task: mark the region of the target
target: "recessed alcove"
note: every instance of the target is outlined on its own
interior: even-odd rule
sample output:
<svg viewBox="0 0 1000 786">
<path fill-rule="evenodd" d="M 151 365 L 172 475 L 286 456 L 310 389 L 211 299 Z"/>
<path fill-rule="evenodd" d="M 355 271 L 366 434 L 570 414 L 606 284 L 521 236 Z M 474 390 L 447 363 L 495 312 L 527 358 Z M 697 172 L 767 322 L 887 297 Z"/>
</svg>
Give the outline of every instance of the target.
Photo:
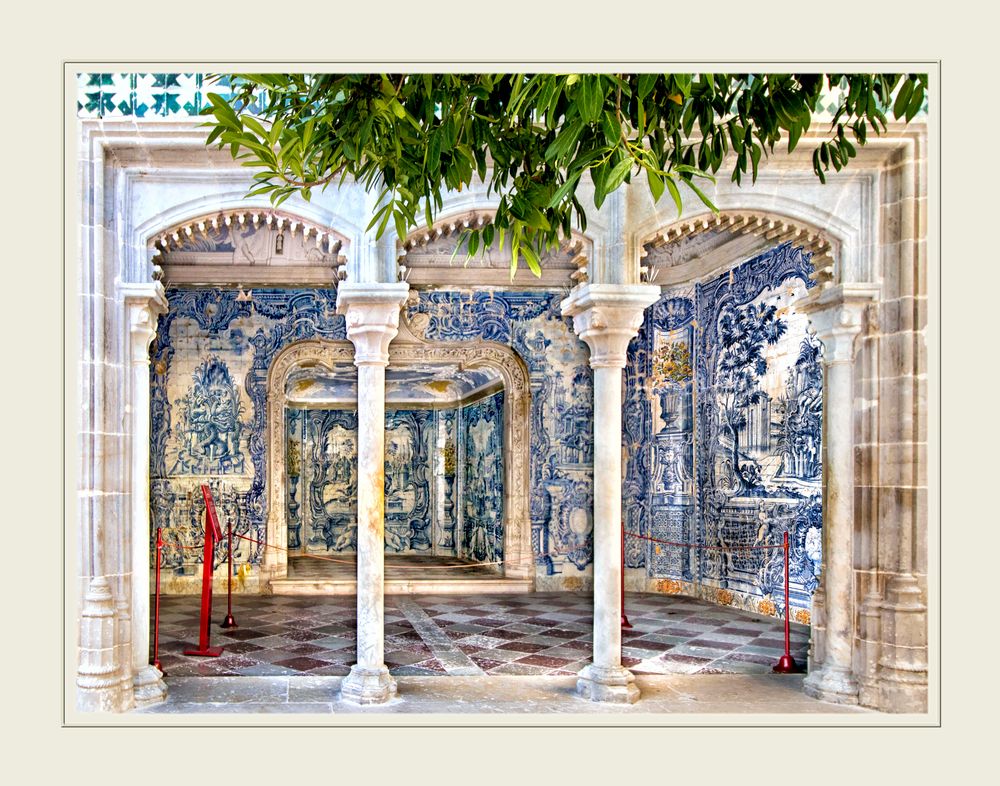
<svg viewBox="0 0 1000 786">
<path fill-rule="evenodd" d="M 498 372 L 490 369 L 465 369 L 458 363 L 419 364 L 389 367 L 386 372 L 385 465 L 385 547 L 389 573 L 407 577 L 415 569 L 424 580 L 431 569 L 446 575 L 502 576 L 503 547 L 503 381 Z M 289 579 L 347 576 L 356 549 L 357 493 L 357 371 L 353 364 L 335 364 L 328 368 L 318 364 L 294 370 L 286 379 L 286 458 Z"/>
<path fill-rule="evenodd" d="M 472 346 L 418 341 L 404 328 L 386 372 L 384 475 L 386 593 L 531 590 L 531 558 L 522 554 L 527 519 L 520 505 L 510 503 L 512 488 L 524 485 L 524 458 L 513 454 L 528 441 L 520 437 L 527 420 L 512 416 L 526 406 L 523 384 L 518 384 L 523 370 L 509 351 L 485 342 Z M 283 547 L 270 569 L 270 590 L 279 594 L 349 594 L 355 592 L 357 533 L 358 376 L 350 343 L 337 341 L 306 341 L 291 345 L 271 363 L 269 407 L 271 420 L 269 536 Z"/>
</svg>

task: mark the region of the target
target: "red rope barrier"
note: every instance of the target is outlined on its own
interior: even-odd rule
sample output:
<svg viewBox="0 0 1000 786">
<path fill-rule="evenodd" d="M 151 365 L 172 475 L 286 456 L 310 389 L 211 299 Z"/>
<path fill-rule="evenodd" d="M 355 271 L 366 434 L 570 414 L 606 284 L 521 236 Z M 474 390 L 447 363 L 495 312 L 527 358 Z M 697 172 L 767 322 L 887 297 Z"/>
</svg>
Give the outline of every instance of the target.
<svg viewBox="0 0 1000 786">
<path fill-rule="evenodd" d="M 780 549 L 784 547 L 779 544 L 768 544 L 730 547 L 722 546 L 712 546 L 705 544 L 675 542 L 658 539 L 632 532 L 625 532 L 624 534 L 643 540 L 665 545 L 680 547 L 696 548 L 708 550 L 731 552 L 741 552 L 753 550 Z"/>
</svg>

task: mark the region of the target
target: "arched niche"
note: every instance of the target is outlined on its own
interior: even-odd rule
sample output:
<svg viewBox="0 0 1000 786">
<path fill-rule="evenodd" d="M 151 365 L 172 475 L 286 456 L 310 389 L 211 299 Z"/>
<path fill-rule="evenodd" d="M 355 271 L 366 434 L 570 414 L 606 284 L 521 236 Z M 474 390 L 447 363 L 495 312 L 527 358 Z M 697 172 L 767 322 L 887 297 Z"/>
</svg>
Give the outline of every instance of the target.
<svg viewBox="0 0 1000 786">
<path fill-rule="evenodd" d="M 334 286 L 339 278 L 339 270 L 347 261 L 343 254 L 350 242 L 346 236 L 320 221 L 287 211 L 252 206 L 203 212 L 176 222 L 151 234 L 146 242 L 154 264 L 158 265 L 166 282 L 175 285 L 267 285 Z"/>
<path fill-rule="evenodd" d="M 749 258 L 771 247 L 789 242 L 811 255 L 811 261 L 818 281 L 831 281 L 841 275 L 837 262 L 844 249 L 844 243 L 836 234 L 801 219 L 770 211 L 751 209 L 725 209 L 717 213 L 705 213 L 673 222 L 640 236 L 640 257 L 652 283 L 671 286 L 687 284 L 713 275 L 729 266 L 736 260 Z"/>
<path fill-rule="evenodd" d="M 503 250 L 499 250 L 499 240 L 495 238 L 491 248 L 481 250 L 468 261 L 460 246 L 463 230 L 480 229 L 492 223 L 495 213 L 493 206 L 467 209 L 438 218 L 433 225 L 419 227 L 397 242 L 397 262 L 403 269 L 404 278 L 413 286 L 434 285 L 464 285 L 468 283 L 469 269 L 474 270 L 477 286 L 494 286 L 517 289 L 572 286 L 585 280 L 594 245 L 590 238 L 576 231 L 557 248 L 541 256 L 542 272 L 538 278 L 522 263 L 512 280 L 510 276 L 510 257 L 509 242 Z"/>
<path fill-rule="evenodd" d="M 530 533 L 529 495 L 530 391 L 528 371 L 524 363 L 511 349 L 493 342 L 426 342 L 414 336 L 403 320 L 398 338 L 389 346 L 389 366 L 401 365 L 447 363 L 470 369 L 485 368 L 499 375 L 503 382 L 504 398 L 504 447 L 503 573 L 506 578 L 528 579 L 534 575 Z M 354 362 L 354 346 L 349 342 L 320 339 L 296 342 L 283 350 L 273 361 L 268 377 L 267 422 L 267 543 L 282 547 L 267 549 L 263 566 L 267 579 L 284 578 L 288 573 L 286 545 L 288 528 L 285 498 L 287 479 L 285 447 L 288 438 L 284 412 L 288 402 L 287 383 L 293 372 L 315 366 L 329 369 L 338 364 Z"/>
</svg>

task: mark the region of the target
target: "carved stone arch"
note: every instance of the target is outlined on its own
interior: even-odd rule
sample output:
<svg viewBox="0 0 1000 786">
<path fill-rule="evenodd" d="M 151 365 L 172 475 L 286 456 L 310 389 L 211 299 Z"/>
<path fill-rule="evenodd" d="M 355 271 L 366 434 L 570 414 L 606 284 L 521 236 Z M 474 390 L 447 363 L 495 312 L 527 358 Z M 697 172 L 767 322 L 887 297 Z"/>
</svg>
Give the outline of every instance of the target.
<svg viewBox="0 0 1000 786">
<path fill-rule="evenodd" d="M 304 227 L 309 227 L 309 242 L 314 243 L 319 236 L 324 249 L 334 248 L 332 252 L 342 264 L 341 256 L 352 252 L 356 238 L 362 230 L 349 218 L 311 203 L 298 204 L 293 207 L 274 208 L 268 201 L 258 198 L 247 198 L 242 182 L 238 190 L 226 190 L 170 205 L 143 221 L 133 224 L 129 222 L 121 230 L 127 239 L 122 262 L 122 280 L 141 283 L 148 282 L 161 275 L 153 266 L 159 264 L 157 257 L 162 256 L 161 239 L 164 235 L 168 244 L 198 237 L 198 222 L 209 222 L 213 217 L 228 216 L 236 222 L 240 213 L 251 219 L 254 212 L 261 216 L 283 217 L 287 227 L 293 221 L 297 222 L 296 231 L 301 236 Z M 176 242 L 171 236 L 176 232 L 179 238 Z M 190 236 L 185 228 L 192 230 Z"/>
<path fill-rule="evenodd" d="M 335 286 L 347 261 L 341 252 L 350 242 L 347 236 L 323 222 L 294 212 L 250 204 L 199 212 L 151 232 L 145 238 L 147 253 L 155 271 L 174 284 L 271 285 Z"/>
<path fill-rule="evenodd" d="M 162 252 L 183 247 L 206 235 L 209 230 L 223 226 L 256 226 L 261 225 L 287 227 L 291 233 L 303 233 L 306 238 L 311 238 L 320 245 L 324 245 L 331 253 L 340 251 L 349 240 L 347 236 L 322 223 L 287 210 L 251 205 L 228 209 L 224 208 L 199 213 L 169 225 L 158 231 L 151 232 L 147 239 L 148 244 Z"/>
<path fill-rule="evenodd" d="M 464 368 L 485 367 L 499 374 L 504 384 L 504 575 L 509 578 L 529 578 L 534 575 L 529 513 L 530 387 L 527 367 L 512 349 L 493 342 L 428 342 L 414 336 L 404 322 L 398 338 L 389 347 L 389 367 L 417 363 L 457 363 Z M 288 539 L 284 492 L 287 483 L 285 445 L 287 440 L 285 417 L 287 379 L 294 370 L 314 366 L 329 368 L 338 363 L 354 362 L 354 347 L 350 342 L 321 339 L 299 341 L 286 347 L 274 360 L 268 373 L 267 434 L 267 542 L 283 547 L 266 550 L 264 569 L 269 579 L 287 576 L 287 556 L 283 548 Z"/>
<path fill-rule="evenodd" d="M 433 225 L 418 227 L 401 240 L 396 240 L 397 260 L 404 278 L 415 286 L 461 283 L 463 267 L 467 264 L 477 270 L 477 284 L 483 285 L 539 287 L 570 286 L 586 281 L 594 249 L 594 240 L 584 233 L 574 230 L 570 239 L 542 257 L 542 279 L 535 278 L 529 271 L 520 270 L 512 283 L 509 274 L 509 250 L 499 251 L 495 240 L 496 260 L 491 253 L 477 256 L 467 262 L 463 256 L 454 254 L 463 230 L 482 228 L 493 222 L 496 206 L 488 205 L 470 206 L 438 218 Z"/>
<path fill-rule="evenodd" d="M 292 372 L 298 369 L 319 366 L 329 370 L 336 362 L 353 363 L 355 351 L 350 341 L 311 339 L 293 343 L 281 351 L 274 359 L 268 372 L 266 432 L 267 454 L 265 480 L 267 489 L 266 542 L 276 548 L 265 549 L 263 569 L 268 580 L 287 576 L 287 524 L 285 500 L 285 490 L 287 486 L 286 461 L 286 449 L 287 439 L 285 414 L 287 381 Z"/>
<path fill-rule="evenodd" d="M 708 212 L 679 220 L 641 236 L 640 255 L 654 283 L 679 284 L 702 279 L 716 274 L 737 258 L 745 259 L 769 247 L 790 241 L 812 255 L 811 260 L 814 270 L 810 277 L 821 284 L 835 280 L 840 272 L 838 262 L 843 244 L 837 235 L 805 221 L 772 211 L 752 209 L 725 209 L 716 214 Z"/>
</svg>

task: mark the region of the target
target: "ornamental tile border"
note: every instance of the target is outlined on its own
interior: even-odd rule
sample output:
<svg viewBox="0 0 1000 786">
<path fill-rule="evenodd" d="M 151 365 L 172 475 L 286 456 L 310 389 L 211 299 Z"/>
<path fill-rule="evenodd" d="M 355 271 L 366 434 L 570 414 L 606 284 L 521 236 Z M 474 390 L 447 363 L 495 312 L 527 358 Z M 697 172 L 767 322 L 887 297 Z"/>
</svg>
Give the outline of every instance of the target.
<svg viewBox="0 0 1000 786">
<path fill-rule="evenodd" d="M 206 96 L 208 92 L 217 92 L 225 98 L 232 96 L 228 77 L 223 77 L 215 84 L 208 74 L 199 73 L 77 73 L 77 116 L 81 118 L 97 118 L 197 116 L 208 102 Z M 819 119 L 831 119 L 842 94 L 842 88 L 836 87 L 824 94 L 820 101 L 820 107 L 815 116 Z M 928 102 L 926 98 L 919 114 L 926 115 Z M 250 110 L 259 113 L 261 105 L 253 105 Z"/>
</svg>

